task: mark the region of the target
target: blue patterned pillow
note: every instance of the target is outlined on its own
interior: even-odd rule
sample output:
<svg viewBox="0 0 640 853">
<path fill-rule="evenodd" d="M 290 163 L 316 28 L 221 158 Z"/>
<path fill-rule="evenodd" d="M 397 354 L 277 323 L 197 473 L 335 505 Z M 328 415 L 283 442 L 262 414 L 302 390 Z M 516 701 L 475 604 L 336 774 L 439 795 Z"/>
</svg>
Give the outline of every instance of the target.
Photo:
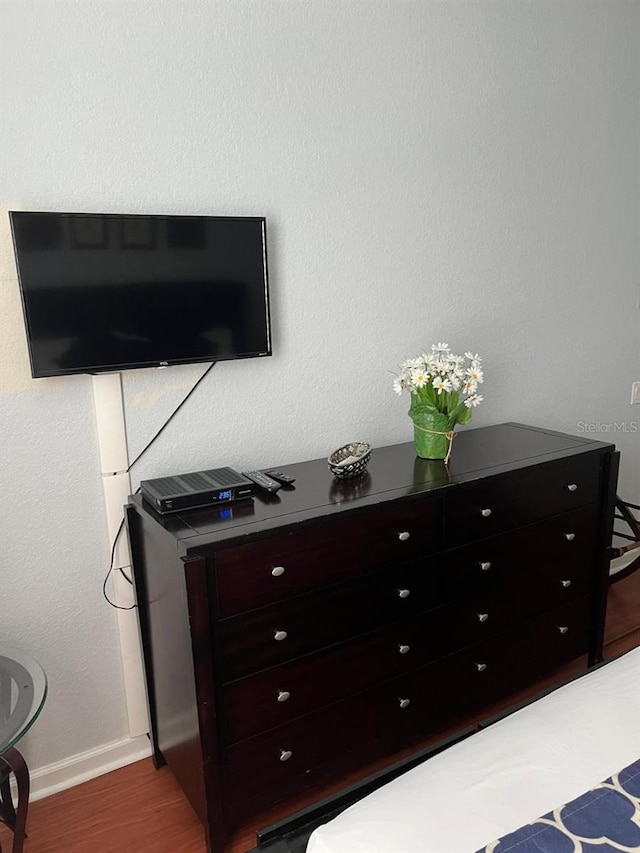
<svg viewBox="0 0 640 853">
<path fill-rule="evenodd" d="M 586 793 L 529 824 L 489 844 L 478 853 L 573 853 L 619 853 L 623 851 L 640 851 L 640 759 Z"/>
</svg>

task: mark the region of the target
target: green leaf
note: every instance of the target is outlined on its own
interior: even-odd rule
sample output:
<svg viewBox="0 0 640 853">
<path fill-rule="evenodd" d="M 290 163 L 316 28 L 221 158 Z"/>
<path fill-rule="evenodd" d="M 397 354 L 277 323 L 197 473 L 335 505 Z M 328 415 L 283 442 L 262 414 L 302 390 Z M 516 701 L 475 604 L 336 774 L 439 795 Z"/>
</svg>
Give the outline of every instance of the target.
<svg viewBox="0 0 640 853">
<path fill-rule="evenodd" d="M 427 400 L 420 400 L 418 395 L 413 395 L 409 412 L 410 414 L 419 413 L 437 414 L 438 411 L 437 407 Z"/>
<path fill-rule="evenodd" d="M 472 416 L 472 408 L 466 407 L 463 403 L 459 405 L 454 413 L 455 418 L 457 423 L 464 425 L 470 423 Z"/>
<path fill-rule="evenodd" d="M 424 388 L 419 390 L 423 393 L 425 400 L 435 406 L 436 404 L 436 399 L 437 395 L 434 389 L 430 380 Z"/>
</svg>

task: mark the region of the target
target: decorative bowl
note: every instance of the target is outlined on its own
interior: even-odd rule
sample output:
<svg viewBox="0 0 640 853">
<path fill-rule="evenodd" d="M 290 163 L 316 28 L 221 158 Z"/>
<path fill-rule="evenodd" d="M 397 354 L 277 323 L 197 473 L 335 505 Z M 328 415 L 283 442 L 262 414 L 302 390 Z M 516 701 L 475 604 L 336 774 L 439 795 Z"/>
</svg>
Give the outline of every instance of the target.
<svg viewBox="0 0 640 853">
<path fill-rule="evenodd" d="M 353 442 L 339 448 L 331 453 L 328 458 L 328 465 L 334 476 L 340 479 L 347 479 L 357 477 L 364 473 L 370 458 L 372 450 L 371 446 L 365 442 Z"/>
</svg>

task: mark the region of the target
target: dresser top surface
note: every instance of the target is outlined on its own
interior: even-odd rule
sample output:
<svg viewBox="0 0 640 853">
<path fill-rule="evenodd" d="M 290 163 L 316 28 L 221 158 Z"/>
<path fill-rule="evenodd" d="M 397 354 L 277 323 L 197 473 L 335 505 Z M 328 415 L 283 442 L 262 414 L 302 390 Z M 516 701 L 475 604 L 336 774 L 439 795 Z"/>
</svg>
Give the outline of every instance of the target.
<svg viewBox="0 0 640 853">
<path fill-rule="evenodd" d="M 284 487 L 274 495 L 258 491 L 254 498 L 225 505 L 162 516 L 158 515 L 138 494 L 129 499 L 138 512 L 153 520 L 184 547 L 191 549 L 224 540 L 242 537 L 311 519 L 334 515 L 343 510 L 371 506 L 400 498 L 419 495 L 556 460 L 586 453 L 612 451 L 613 445 L 520 424 L 508 423 L 474 429 L 461 430 L 456 436 L 451 459 L 446 467 L 443 461 L 418 459 L 412 443 L 374 447 L 365 475 L 351 480 L 338 480 L 331 474 L 325 458 L 287 465 L 277 462 L 261 466 L 265 470 L 276 468 L 296 478 L 294 487 Z"/>
</svg>

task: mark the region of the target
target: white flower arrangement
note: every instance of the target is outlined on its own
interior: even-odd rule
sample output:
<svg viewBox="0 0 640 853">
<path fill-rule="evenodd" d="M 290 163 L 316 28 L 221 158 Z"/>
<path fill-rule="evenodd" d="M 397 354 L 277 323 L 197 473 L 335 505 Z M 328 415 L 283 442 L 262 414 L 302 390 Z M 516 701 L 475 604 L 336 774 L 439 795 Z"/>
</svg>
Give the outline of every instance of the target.
<svg viewBox="0 0 640 853">
<path fill-rule="evenodd" d="M 477 391 L 484 380 L 481 356 L 467 351 L 463 356 L 453 354 L 446 342 L 431 345 L 431 352 L 425 352 L 419 357 L 405 361 L 392 386 L 398 395 L 407 390 L 411 395 L 410 415 L 416 424 L 419 417 L 436 418 L 439 425 L 423 430 L 442 435 L 444 430 L 450 432 L 457 423 L 466 424 L 471 420 L 472 412 L 484 399 Z"/>
</svg>

